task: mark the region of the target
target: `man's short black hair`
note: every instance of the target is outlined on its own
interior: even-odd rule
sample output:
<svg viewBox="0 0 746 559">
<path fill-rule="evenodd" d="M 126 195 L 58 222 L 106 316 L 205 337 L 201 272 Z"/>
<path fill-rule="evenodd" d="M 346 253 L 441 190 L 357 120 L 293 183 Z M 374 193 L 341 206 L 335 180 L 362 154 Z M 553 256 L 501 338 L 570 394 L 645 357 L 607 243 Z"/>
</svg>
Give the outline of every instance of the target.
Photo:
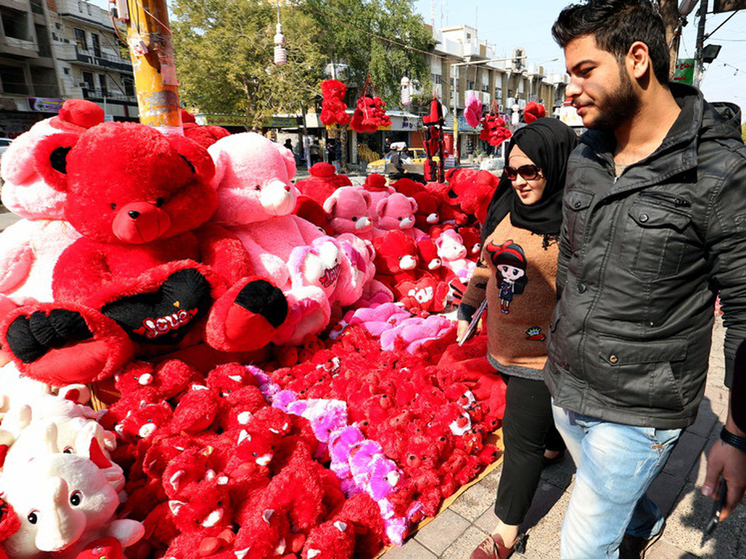
<svg viewBox="0 0 746 559">
<path fill-rule="evenodd" d="M 556 42 L 564 49 L 571 40 L 585 36 L 593 36 L 599 49 L 612 53 L 621 64 L 633 42 L 641 41 L 647 45 L 654 73 L 657 79 L 662 85 L 667 86 L 669 79 L 670 57 L 663 20 L 656 4 L 649 0 L 588 0 L 583 4 L 572 4 L 563 9 L 552 28 L 552 33 Z"/>
</svg>

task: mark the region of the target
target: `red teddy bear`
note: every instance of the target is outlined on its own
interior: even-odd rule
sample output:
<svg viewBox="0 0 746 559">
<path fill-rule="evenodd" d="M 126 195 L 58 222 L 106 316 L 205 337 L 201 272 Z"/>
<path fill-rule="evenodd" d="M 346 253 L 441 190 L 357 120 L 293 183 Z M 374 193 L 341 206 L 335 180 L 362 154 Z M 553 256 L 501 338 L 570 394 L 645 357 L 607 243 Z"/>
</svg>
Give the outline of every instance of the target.
<svg viewBox="0 0 746 559">
<path fill-rule="evenodd" d="M 54 303 L 26 306 L 8 315 L 1 328 L 3 345 L 9 349 L 26 375 L 56 385 L 97 380 L 113 374 L 135 355 L 165 354 L 206 341 L 205 351 L 250 351 L 263 347 L 286 318 L 288 304 L 281 291 L 266 280 L 252 276 L 250 260 L 240 241 L 216 225 L 205 224 L 217 207 L 217 195 L 210 182 L 215 169 L 207 150 L 181 136 L 165 136 L 151 127 L 131 123 L 103 123 L 78 136 L 59 134 L 48 137 L 37 146 L 37 167 L 48 183 L 67 194 L 64 216 L 82 236 L 60 256 L 53 274 Z"/>
</svg>

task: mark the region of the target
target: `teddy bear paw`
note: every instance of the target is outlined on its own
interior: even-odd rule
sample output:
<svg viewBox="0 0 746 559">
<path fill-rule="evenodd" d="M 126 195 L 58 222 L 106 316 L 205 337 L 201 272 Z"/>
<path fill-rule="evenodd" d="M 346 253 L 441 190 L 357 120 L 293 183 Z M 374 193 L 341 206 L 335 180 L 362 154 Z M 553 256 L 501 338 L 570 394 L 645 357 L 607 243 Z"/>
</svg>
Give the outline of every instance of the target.
<svg viewBox="0 0 746 559">
<path fill-rule="evenodd" d="M 42 357 L 52 349 L 62 347 L 71 342 L 76 342 L 91 338 L 92 334 L 81 314 L 77 312 L 63 309 L 55 309 L 48 314 L 42 311 L 36 311 L 28 315 L 21 315 L 12 321 L 8 328 L 6 336 L 8 346 L 14 355 L 23 363 L 31 363 Z"/>
</svg>

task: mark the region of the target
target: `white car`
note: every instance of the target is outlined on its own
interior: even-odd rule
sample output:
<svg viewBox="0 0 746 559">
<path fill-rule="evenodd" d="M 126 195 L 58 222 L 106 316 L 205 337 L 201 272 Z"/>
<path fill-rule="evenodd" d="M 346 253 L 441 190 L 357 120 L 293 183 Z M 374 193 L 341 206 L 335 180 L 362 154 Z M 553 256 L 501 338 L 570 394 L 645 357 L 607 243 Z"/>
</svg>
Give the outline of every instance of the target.
<svg viewBox="0 0 746 559">
<path fill-rule="evenodd" d="M 2 137 L 4 138 L 0 138 L 0 158 L 4 152 L 8 147 L 12 141 L 12 139 L 10 138 L 6 138 Z"/>
</svg>

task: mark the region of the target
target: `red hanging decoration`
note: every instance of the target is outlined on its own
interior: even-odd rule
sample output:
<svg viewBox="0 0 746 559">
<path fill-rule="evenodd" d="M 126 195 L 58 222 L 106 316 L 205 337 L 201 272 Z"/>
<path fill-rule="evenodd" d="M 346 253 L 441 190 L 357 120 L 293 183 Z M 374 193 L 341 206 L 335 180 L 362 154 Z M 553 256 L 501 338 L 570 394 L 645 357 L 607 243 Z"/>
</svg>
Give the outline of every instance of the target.
<svg viewBox="0 0 746 559">
<path fill-rule="evenodd" d="M 426 127 L 425 140 L 423 143 L 427 156 L 427 162 L 424 169 L 425 179 L 429 181 L 444 182 L 445 178 L 444 169 L 444 161 L 445 157 L 443 128 L 445 124 L 443 106 L 434 93 L 431 103 L 429 115 L 423 116 L 423 123 Z M 437 162 L 433 159 L 437 154 L 439 161 Z"/>
<path fill-rule="evenodd" d="M 350 123 L 350 127 L 358 133 L 373 133 L 382 127 L 387 127 L 391 125 L 390 117 L 385 113 L 385 104 L 380 97 L 375 97 L 371 94 L 366 92 L 370 80 L 366 77 L 362 95 L 357 101 L 355 110 Z"/>
<path fill-rule="evenodd" d="M 526 106 L 523 113 L 524 120 L 526 124 L 530 124 L 540 118 L 546 117 L 546 111 L 544 106 L 531 101 Z"/>
<path fill-rule="evenodd" d="M 512 134 L 508 128 L 505 119 L 499 116 L 497 105 L 494 101 L 490 111 L 482 120 L 482 130 L 479 137 L 482 140 L 487 142 L 492 146 L 498 146 L 504 141 L 510 138 Z"/>
<path fill-rule="evenodd" d="M 350 118 L 346 111 L 347 107 L 344 101 L 347 88 L 343 83 L 337 80 L 326 80 L 321 83 L 322 98 L 322 109 L 319 119 L 326 126 L 331 126 L 336 123 L 342 126 L 346 126 L 350 123 Z"/>
</svg>

